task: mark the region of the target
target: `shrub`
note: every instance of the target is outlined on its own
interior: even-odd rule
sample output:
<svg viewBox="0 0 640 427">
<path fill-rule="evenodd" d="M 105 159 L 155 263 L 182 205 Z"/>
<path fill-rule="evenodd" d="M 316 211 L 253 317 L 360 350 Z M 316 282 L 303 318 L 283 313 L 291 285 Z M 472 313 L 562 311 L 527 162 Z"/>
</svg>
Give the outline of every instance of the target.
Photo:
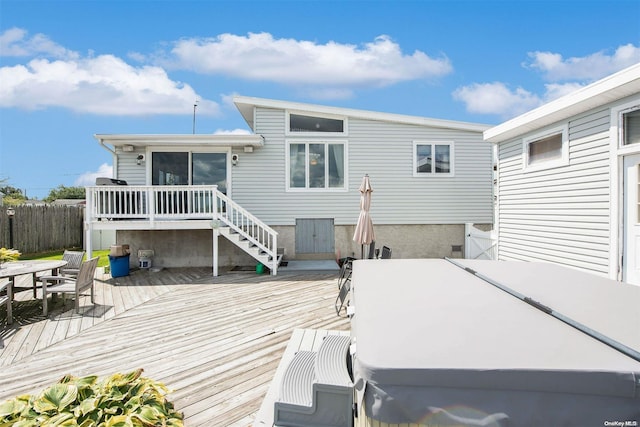
<svg viewBox="0 0 640 427">
<path fill-rule="evenodd" d="M 45 389 L 38 395 L 21 395 L 0 404 L 0 427 L 74 427 L 183 427 L 183 415 L 175 410 L 172 403 L 166 400 L 165 396 L 169 391 L 165 385 L 141 376 L 143 369 L 124 374 L 118 373 L 99 381 L 97 376 L 76 377 L 68 375 L 64 377 L 57 383 Z"/>
</svg>

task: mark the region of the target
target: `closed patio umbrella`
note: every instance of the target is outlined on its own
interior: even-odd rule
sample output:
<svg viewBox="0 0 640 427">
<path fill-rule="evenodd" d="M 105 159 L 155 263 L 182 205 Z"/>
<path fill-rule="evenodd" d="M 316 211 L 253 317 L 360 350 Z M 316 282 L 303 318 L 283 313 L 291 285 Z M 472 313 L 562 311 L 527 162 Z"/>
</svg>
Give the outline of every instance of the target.
<svg viewBox="0 0 640 427">
<path fill-rule="evenodd" d="M 372 219 L 371 220 L 370 212 L 372 189 L 369 176 L 365 175 L 360 186 L 359 190 L 361 194 L 360 207 L 360 212 L 353 238 L 353 240 L 361 245 L 361 257 L 364 258 L 364 245 L 370 245 L 375 241 L 375 237 Z"/>
</svg>

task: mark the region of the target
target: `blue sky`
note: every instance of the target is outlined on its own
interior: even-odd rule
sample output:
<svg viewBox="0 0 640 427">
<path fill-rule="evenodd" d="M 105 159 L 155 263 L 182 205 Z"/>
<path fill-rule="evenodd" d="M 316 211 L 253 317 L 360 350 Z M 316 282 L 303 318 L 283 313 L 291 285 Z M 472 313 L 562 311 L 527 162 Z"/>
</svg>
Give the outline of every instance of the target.
<svg viewBox="0 0 640 427">
<path fill-rule="evenodd" d="M 111 155 L 94 140 L 93 134 L 142 133 L 192 133 L 193 105 L 197 99 L 196 133 L 248 132 L 248 127 L 230 101 L 234 94 L 240 95 L 471 122 L 496 124 L 640 61 L 640 1 L 276 1 L 60 1 L 0 0 L 0 181 L 24 190 L 29 197 L 45 198 L 55 186 L 92 185 L 96 176 L 111 176 Z"/>
</svg>

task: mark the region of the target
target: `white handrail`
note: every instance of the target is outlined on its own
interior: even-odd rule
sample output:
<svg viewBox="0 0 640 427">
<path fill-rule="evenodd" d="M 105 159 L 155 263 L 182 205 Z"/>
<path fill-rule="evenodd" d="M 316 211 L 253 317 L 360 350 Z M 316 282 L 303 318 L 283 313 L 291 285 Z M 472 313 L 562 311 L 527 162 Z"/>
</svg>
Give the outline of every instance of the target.
<svg viewBox="0 0 640 427">
<path fill-rule="evenodd" d="M 216 195 L 219 202 L 218 211 L 218 219 L 226 225 L 244 237 L 271 257 L 271 268 L 272 274 L 276 274 L 277 268 L 277 232 L 224 194 L 216 190 Z"/>
</svg>

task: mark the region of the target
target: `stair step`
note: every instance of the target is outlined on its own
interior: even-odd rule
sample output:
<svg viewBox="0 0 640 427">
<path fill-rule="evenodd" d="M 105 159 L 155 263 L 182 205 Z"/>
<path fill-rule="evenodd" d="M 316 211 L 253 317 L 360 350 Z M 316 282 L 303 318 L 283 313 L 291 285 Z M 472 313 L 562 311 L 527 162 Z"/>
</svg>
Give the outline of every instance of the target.
<svg viewBox="0 0 640 427">
<path fill-rule="evenodd" d="M 301 351 L 296 354 L 285 372 L 282 384 L 279 402 L 311 407 L 313 398 L 313 384 L 316 380 L 315 375 L 315 371 L 316 353 L 309 351 Z"/>
<path fill-rule="evenodd" d="M 323 341 L 318 351 L 316 362 L 316 375 L 319 383 L 348 387 L 352 385 L 352 381 L 349 372 L 347 363 L 351 341 L 350 336 L 328 335 Z"/>
<path fill-rule="evenodd" d="M 353 386 L 348 366 L 348 353 L 351 340 L 349 336 L 329 335 L 322 342 L 317 352 L 309 351 L 298 351 L 285 370 L 280 390 L 280 399 L 276 400 L 274 407 L 274 426 L 305 427 L 311 426 L 318 427 L 353 427 Z"/>
</svg>

